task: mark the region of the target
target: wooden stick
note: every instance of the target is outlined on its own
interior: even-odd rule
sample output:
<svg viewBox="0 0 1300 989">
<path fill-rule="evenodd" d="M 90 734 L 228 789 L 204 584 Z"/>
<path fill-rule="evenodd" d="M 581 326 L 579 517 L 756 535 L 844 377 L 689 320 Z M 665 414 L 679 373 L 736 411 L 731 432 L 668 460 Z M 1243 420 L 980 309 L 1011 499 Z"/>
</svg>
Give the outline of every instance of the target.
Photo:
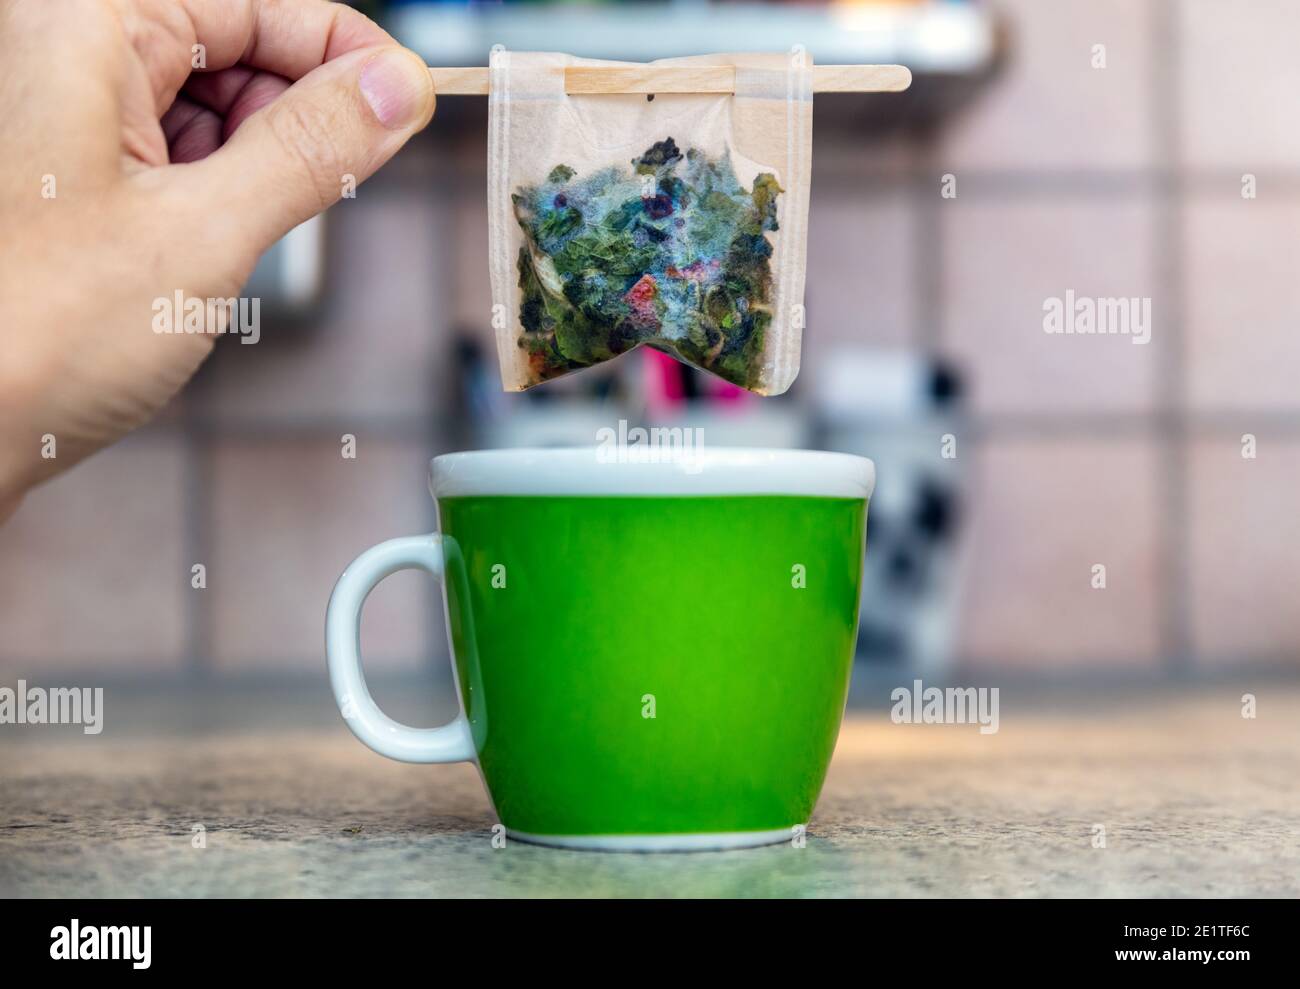
<svg viewBox="0 0 1300 989">
<path fill-rule="evenodd" d="M 570 94 L 731 93 L 735 87 L 735 66 L 661 66 L 605 67 L 575 66 L 565 68 L 565 91 Z M 900 65 L 818 65 L 813 68 L 813 92 L 898 92 L 906 90 L 911 84 L 911 71 Z M 437 95 L 487 95 L 489 91 L 489 69 L 483 67 L 449 68 L 431 67 Z"/>
</svg>

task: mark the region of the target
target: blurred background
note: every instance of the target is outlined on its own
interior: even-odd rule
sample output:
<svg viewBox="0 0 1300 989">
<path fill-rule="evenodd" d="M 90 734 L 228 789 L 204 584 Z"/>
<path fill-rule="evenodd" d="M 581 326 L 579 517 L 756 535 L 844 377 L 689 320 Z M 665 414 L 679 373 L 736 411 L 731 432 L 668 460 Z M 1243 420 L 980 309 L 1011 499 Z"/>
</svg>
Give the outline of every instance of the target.
<svg viewBox="0 0 1300 989">
<path fill-rule="evenodd" d="M 641 352 L 521 396 L 500 392 L 491 333 L 485 201 L 487 100 L 445 96 L 431 127 L 356 194 L 289 237 L 264 260 L 246 294 L 262 297 L 262 339 L 255 347 L 224 338 L 196 381 L 158 422 L 35 493 L 0 534 L 0 677 L 4 682 L 309 685 L 333 719 L 321 648 L 325 604 L 339 571 L 373 542 L 435 527 L 425 476 L 429 457 L 455 449 L 593 442 L 602 425 L 701 425 L 706 443 L 831 448 L 873 456 L 881 479 L 871 508 L 857 692 L 879 679 L 978 682 L 1020 676 L 1059 682 L 1188 679 L 1300 671 L 1300 535 L 1294 500 L 1300 477 L 1296 233 L 1300 224 L 1300 65 L 1292 51 L 1300 5 L 1219 0 L 1097 0 L 875 3 L 373 3 L 359 4 L 435 65 L 485 64 L 490 45 L 636 60 L 721 50 L 784 50 L 799 41 L 821 62 L 903 62 L 916 74 L 908 94 L 816 98 L 803 369 L 794 389 L 776 400 L 737 396 Z M 408 571 L 381 584 L 364 613 L 363 652 L 381 704 L 413 703 L 410 683 L 440 683 L 437 705 L 454 704 L 433 581 Z M 1045 334 L 1043 303 L 1066 294 L 1151 298 L 1152 340 Z M 356 459 L 341 456 L 344 436 L 356 437 Z M 1254 436 L 1257 456 L 1243 456 L 1243 434 Z"/>
</svg>

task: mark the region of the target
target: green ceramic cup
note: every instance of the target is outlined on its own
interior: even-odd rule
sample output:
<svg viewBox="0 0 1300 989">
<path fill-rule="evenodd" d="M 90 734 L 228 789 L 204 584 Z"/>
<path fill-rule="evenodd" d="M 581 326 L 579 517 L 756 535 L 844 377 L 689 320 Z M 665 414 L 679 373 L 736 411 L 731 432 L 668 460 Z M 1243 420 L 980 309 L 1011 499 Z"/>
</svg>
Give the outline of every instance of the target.
<svg viewBox="0 0 1300 989">
<path fill-rule="evenodd" d="M 378 753 L 410 762 L 476 762 L 506 832 L 522 840 L 575 848 L 658 850 L 743 847 L 787 840 L 811 815 L 831 757 L 844 708 L 855 641 L 867 504 L 875 470 L 865 458 L 809 451 L 707 450 L 658 462 L 598 449 L 474 452 L 437 457 L 431 464 L 430 487 L 438 506 L 440 533 L 392 540 L 364 552 L 341 576 L 327 610 L 327 652 L 334 694 L 353 733 Z M 371 700 L 361 673 L 357 633 L 363 600 L 380 579 L 402 568 L 423 568 L 442 582 L 462 713 L 451 725 L 416 730 L 390 720 Z"/>
</svg>

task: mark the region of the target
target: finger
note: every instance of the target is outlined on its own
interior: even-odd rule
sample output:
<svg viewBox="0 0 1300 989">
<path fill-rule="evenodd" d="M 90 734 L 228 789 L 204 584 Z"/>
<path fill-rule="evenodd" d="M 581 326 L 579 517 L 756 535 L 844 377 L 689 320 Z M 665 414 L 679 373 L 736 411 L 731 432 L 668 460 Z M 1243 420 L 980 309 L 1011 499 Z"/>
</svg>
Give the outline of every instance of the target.
<svg viewBox="0 0 1300 989">
<path fill-rule="evenodd" d="M 343 54 L 307 74 L 268 105 L 249 116 L 221 148 L 202 161 L 184 167 L 175 178 L 206 216 L 232 218 L 259 252 L 298 224 L 339 200 L 349 175 L 357 183 L 368 177 L 432 117 L 435 101 L 431 77 L 420 57 L 398 45 Z"/>
<path fill-rule="evenodd" d="M 344 4 L 315 0 L 117 0 L 128 33 L 149 77 L 159 115 L 167 109 L 192 72 L 225 70 L 241 63 L 294 81 L 332 58 L 359 49 L 394 43 L 390 35 L 363 14 Z"/>
<path fill-rule="evenodd" d="M 222 141 L 226 140 L 243 121 L 284 93 L 291 85 L 290 81 L 280 76 L 242 66 L 237 66 L 217 72 L 192 76 L 182 91 L 182 96 L 212 111 L 224 119 Z"/>
<path fill-rule="evenodd" d="M 245 119 L 289 89 L 290 83 L 281 77 L 240 66 L 224 70 L 193 77 L 162 118 L 161 125 L 169 150 L 169 162 L 176 164 L 201 160 L 221 146 Z"/>
<path fill-rule="evenodd" d="M 169 160 L 176 164 L 202 160 L 222 145 L 224 121 L 220 115 L 182 96 L 177 99 L 161 120 L 161 125 L 169 148 Z"/>
</svg>

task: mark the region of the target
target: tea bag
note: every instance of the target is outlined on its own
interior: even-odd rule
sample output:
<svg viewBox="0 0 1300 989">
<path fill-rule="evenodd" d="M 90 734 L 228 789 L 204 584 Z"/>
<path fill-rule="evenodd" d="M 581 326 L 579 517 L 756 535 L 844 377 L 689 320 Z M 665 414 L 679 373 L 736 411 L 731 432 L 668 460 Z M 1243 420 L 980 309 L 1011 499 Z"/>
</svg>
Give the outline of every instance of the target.
<svg viewBox="0 0 1300 989">
<path fill-rule="evenodd" d="M 811 154 L 812 62 L 807 53 L 725 54 L 659 60 L 649 65 L 735 65 L 735 94 L 567 95 L 564 70 L 570 66 L 634 66 L 557 54 L 496 50 L 490 66 L 488 204 L 493 313 L 504 389 L 519 391 L 575 370 L 602 363 L 645 344 L 759 394 L 777 395 L 789 388 L 799 368 Z"/>
</svg>

